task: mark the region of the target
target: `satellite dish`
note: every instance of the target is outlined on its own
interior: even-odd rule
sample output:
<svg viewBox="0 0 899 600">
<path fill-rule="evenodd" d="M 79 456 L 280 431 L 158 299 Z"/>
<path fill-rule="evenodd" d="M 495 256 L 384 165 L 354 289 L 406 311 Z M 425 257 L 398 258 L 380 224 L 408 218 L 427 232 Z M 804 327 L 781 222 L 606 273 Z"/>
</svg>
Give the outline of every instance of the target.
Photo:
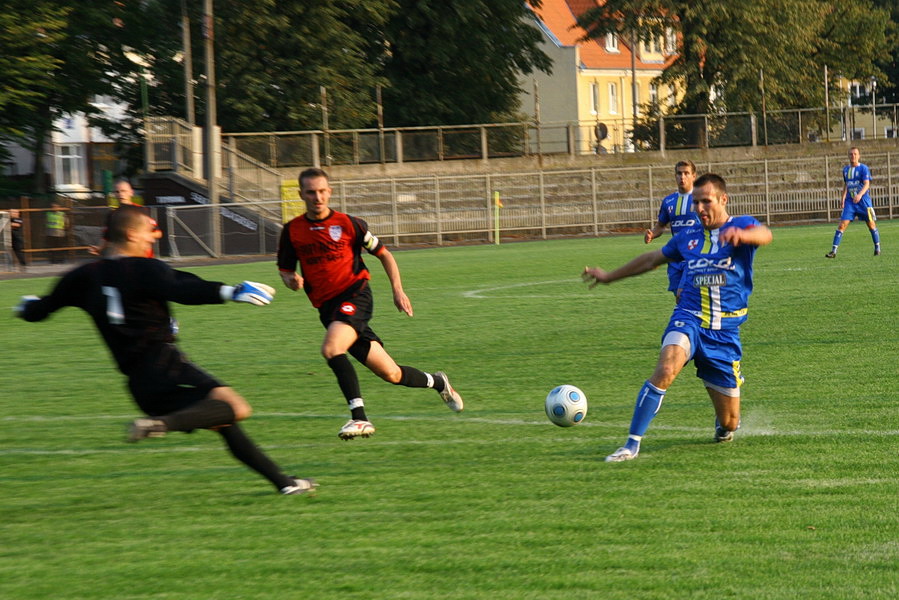
<svg viewBox="0 0 899 600">
<path fill-rule="evenodd" d="M 597 140 L 600 141 L 605 140 L 608 136 L 608 129 L 605 123 L 597 123 L 595 127 L 595 132 Z"/>
</svg>

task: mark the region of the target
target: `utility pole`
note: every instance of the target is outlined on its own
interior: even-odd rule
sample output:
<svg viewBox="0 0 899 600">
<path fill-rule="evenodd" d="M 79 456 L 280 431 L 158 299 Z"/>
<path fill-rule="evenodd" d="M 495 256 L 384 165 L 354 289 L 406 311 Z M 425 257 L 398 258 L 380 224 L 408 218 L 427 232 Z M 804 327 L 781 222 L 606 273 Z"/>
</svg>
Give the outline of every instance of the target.
<svg viewBox="0 0 899 600">
<path fill-rule="evenodd" d="M 181 0 L 181 18 L 184 80 L 185 89 L 186 117 L 191 129 L 195 123 L 195 112 L 192 67 L 192 54 L 190 34 L 190 21 L 186 6 L 186 0 Z"/>
<path fill-rule="evenodd" d="M 631 66 L 632 88 L 632 101 L 633 127 L 631 135 L 631 142 L 633 150 L 636 152 L 636 134 L 638 122 L 638 104 L 637 100 L 638 94 L 638 89 L 636 77 L 636 64 L 637 42 L 636 32 L 631 30 Z"/>
<path fill-rule="evenodd" d="M 218 185 L 216 174 L 215 146 L 217 116 L 216 111 L 216 90 L 214 56 L 214 29 L 213 0 L 204 0 L 203 23 L 203 32 L 205 56 L 206 84 L 206 96 L 207 100 L 205 136 L 206 144 L 204 159 L 209 199 L 212 239 L 212 253 L 216 258 L 222 255 L 221 222 L 218 206 L 219 202 Z"/>
</svg>

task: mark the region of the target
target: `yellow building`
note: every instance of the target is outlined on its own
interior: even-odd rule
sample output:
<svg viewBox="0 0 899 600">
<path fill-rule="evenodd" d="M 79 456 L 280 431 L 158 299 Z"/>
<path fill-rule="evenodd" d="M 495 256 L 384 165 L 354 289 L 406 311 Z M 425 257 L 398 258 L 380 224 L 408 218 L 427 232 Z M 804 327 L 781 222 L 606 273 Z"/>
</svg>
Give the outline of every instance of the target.
<svg viewBox="0 0 899 600">
<path fill-rule="evenodd" d="M 650 43 L 634 43 L 615 34 L 608 34 L 602 39 L 581 41 L 586 32 L 575 24 L 578 16 L 597 5 L 597 0 L 542 0 L 540 7 L 532 10 L 536 27 L 542 32 L 544 40 L 542 50 L 553 60 L 553 74 L 537 73 L 521 80 L 523 90 L 522 109 L 529 114 L 537 116 L 549 133 L 544 135 L 543 145 L 559 143 L 563 132 L 570 134 L 571 128 L 562 125 L 576 123 L 575 148 L 578 153 L 628 151 L 633 149 L 629 135 L 636 117 L 640 117 L 648 104 L 656 104 L 664 109 L 674 103 L 676 91 L 653 83 L 674 56 L 676 45 L 673 33 Z M 552 134 L 557 123 L 559 127 L 557 135 Z"/>
</svg>

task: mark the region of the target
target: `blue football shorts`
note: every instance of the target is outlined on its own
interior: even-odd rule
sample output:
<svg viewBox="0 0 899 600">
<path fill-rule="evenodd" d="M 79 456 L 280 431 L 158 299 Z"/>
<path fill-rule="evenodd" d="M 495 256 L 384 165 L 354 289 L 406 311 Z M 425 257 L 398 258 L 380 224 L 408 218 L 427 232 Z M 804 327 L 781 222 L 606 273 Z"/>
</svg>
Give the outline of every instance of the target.
<svg viewBox="0 0 899 600">
<path fill-rule="evenodd" d="M 742 348 L 738 328 L 714 330 L 701 327 L 698 319 L 674 313 L 662 337 L 662 346 L 674 343 L 683 346 L 687 345 L 688 359 L 694 362 L 697 377 L 708 383 L 725 388 L 739 388 L 744 380 L 741 369 Z"/>
<path fill-rule="evenodd" d="M 876 216 L 874 210 L 869 201 L 862 200 L 856 204 L 850 200 L 845 200 L 843 210 L 841 216 L 841 220 L 846 221 L 852 221 L 857 217 L 860 221 L 871 222 L 876 221 Z"/>
</svg>

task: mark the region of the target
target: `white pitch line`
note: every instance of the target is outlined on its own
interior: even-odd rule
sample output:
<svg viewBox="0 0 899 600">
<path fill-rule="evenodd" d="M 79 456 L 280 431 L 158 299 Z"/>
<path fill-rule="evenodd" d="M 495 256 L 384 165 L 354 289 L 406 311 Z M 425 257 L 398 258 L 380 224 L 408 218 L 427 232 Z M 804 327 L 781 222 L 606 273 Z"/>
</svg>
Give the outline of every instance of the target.
<svg viewBox="0 0 899 600">
<path fill-rule="evenodd" d="M 595 440 L 605 440 L 614 436 L 623 436 L 627 429 L 627 424 L 589 421 L 579 424 L 576 428 L 556 430 L 557 435 L 553 439 L 518 436 L 511 438 L 504 435 L 489 438 L 441 440 L 400 440 L 378 439 L 373 443 L 381 446 L 495 444 L 521 443 L 529 440 L 544 443 L 570 443 L 573 439 L 562 432 L 596 428 L 615 429 L 615 433 L 605 432 Z M 121 448 L 87 449 L 0 448 L 0 456 L 70 456 L 113 455 L 138 452 L 147 454 L 193 453 L 202 452 L 221 452 L 221 447 L 214 445 L 203 447 L 181 445 L 177 446 L 153 447 L 152 442 L 128 447 L 124 443 Z M 899 437 L 899 430 L 860 430 L 856 431 L 841 429 L 812 431 L 790 430 L 777 430 L 768 426 L 757 429 L 745 427 L 739 432 L 739 437 L 825 437 L 855 435 Z M 507 427 L 539 427 L 549 430 L 557 429 L 543 419 L 530 420 L 515 418 L 458 417 L 467 422 Z M 24 417 L 4 417 L 1 421 L 35 422 L 110 419 L 128 419 L 132 417 L 113 415 L 92 415 L 94 416 Z M 663 434 L 698 434 L 709 433 L 710 428 L 663 425 L 653 425 L 652 432 Z M 293 444 L 261 445 L 266 450 L 294 450 L 334 446 L 334 440 Z M 453 418 L 444 416 L 380 416 L 377 421 L 446 421 Z M 312 415 L 297 413 L 262 413 L 257 416 L 327 419 L 341 419 L 334 415 Z M 581 442 L 585 438 L 575 438 Z"/>
<path fill-rule="evenodd" d="M 462 293 L 462 296 L 468 298 L 491 298 L 485 294 L 491 292 L 510 289 L 535 286 L 577 282 L 577 279 L 565 279 L 563 280 L 542 281 L 534 282 L 524 282 L 492 287 L 466 291 Z M 551 297 L 558 297 L 556 294 Z"/>
</svg>

